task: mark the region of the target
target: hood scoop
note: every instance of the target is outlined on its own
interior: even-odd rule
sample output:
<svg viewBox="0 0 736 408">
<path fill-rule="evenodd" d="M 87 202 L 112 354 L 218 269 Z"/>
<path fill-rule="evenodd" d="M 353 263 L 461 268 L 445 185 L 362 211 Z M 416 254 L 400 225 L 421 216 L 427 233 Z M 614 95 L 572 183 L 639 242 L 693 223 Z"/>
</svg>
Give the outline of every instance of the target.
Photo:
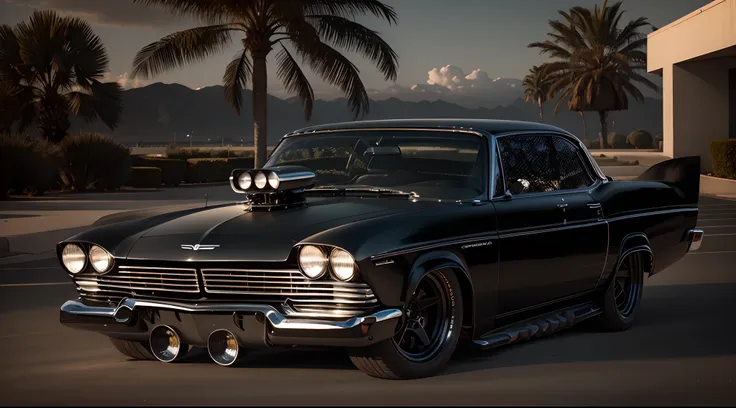
<svg viewBox="0 0 736 408">
<path fill-rule="evenodd" d="M 313 186 L 317 175 L 308 168 L 301 166 L 277 166 L 268 168 L 246 169 L 236 169 L 232 171 L 230 178 L 230 185 L 236 193 L 247 195 L 247 202 L 250 206 L 251 211 L 274 211 L 306 206 L 306 200 L 304 194 L 304 190 Z"/>
</svg>

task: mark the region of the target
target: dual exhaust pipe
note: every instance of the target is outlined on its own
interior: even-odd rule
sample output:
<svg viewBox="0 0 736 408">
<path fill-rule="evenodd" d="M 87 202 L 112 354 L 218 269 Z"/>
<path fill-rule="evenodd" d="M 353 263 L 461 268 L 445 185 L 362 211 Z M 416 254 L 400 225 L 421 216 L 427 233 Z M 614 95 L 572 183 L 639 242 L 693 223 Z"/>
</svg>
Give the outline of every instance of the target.
<svg viewBox="0 0 736 408">
<path fill-rule="evenodd" d="M 149 342 L 151 351 L 154 357 L 160 361 L 167 363 L 177 362 L 184 358 L 188 353 L 190 348 L 188 344 L 184 343 L 176 330 L 166 325 L 158 325 L 151 332 L 149 336 Z M 214 331 L 208 336 L 207 345 L 208 354 L 213 361 L 219 365 L 224 366 L 229 366 L 239 361 L 242 355 L 237 337 L 231 332 L 225 329 L 219 329 Z"/>
</svg>

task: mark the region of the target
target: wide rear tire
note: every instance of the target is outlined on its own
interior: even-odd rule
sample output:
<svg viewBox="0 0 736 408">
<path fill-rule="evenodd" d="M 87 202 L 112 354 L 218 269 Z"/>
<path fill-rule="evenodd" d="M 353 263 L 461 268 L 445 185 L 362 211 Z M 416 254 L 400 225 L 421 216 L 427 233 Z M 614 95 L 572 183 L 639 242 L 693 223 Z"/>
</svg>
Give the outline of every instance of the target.
<svg viewBox="0 0 736 408">
<path fill-rule="evenodd" d="M 457 278 L 452 270 L 444 269 L 428 273 L 419 283 L 416 290 L 405 306 L 405 312 L 394 337 L 364 348 L 349 349 L 351 360 L 355 366 L 370 376 L 387 379 L 413 379 L 433 376 L 443 371 L 455 351 L 461 333 L 463 318 L 463 306 L 462 291 Z"/>
<path fill-rule="evenodd" d="M 118 351 L 125 356 L 137 360 L 156 360 L 151 351 L 148 343 L 144 343 L 126 340 L 118 339 L 110 337 L 109 339 Z"/>
<path fill-rule="evenodd" d="M 644 275 L 643 260 L 641 253 L 633 253 L 626 256 L 618 270 L 614 272 L 614 280 L 604 295 L 601 301 L 603 312 L 597 319 L 598 327 L 604 331 L 621 331 L 628 330 L 633 324 L 642 296 Z"/>
</svg>

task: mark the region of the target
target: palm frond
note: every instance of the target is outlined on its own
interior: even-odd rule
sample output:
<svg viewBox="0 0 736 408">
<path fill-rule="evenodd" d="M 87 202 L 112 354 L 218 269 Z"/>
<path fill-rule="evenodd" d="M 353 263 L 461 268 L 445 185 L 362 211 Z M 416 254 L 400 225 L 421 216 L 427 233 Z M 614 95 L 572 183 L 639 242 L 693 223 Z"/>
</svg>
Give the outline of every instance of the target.
<svg viewBox="0 0 736 408">
<path fill-rule="evenodd" d="M 283 83 L 287 91 L 291 94 L 296 94 L 301 101 L 304 107 L 305 120 L 311 120 L 314 98 L 314 93 L 311 85 L 296 61 L 288 50 L 281 44 L 282 48 L 277 55 L 276 60 L 278 65 L 277 70 L 277 75 Z"/>
<path fill-rule="evenodd" d="M 212 55 L 224 50 L 231 44 L 231 31 L 238 29 L 230 24 L 220 24 L 189 29 L 171 34 L 142 48 L 135 56 L 131 77 L 137 77 L 148 78 L 162 73 L 168 70 L 182 66 L 188 63 L 201 61 Z"/>
<path fill-rule="evenodd" d="M 314 72 L 324 80 L 332 85 L 337 86 L 345 94 L 351 111 L 355 114 L 354 118 L 357 119 L 369 111 L 369 98 L 365 87 L 360 78 L 358 68 L 338 51 L 325 43 L 311 44 L 307 47 L 298 42 L 294 42 L 297 52 L 308 64 Z"/>
<path fill-rule="evenodd" d="M 296 5 L 301 2 L 304 13 L 308 15 L 329 15 L 352 19 L 360 15 L 371 14 L 392 24 L 398 23 L 398 17 L 393 7 L 386 5 L 380 0 L 289 0 Z"/>
<path fill-rule="evenodd" d="M 242 104 L 242 90 L 245 89 L 247 82 L 252 76 L 252 66 L 247 54 L 247 50 L 243 50 L 240 55 L 231 61 L 226 68 L 223 78 L 223 82 L 225 90 L 225 98 L 236 110 L 237 114 L 240 116 Z"/>
<path fill-rule="evenodd" d="M 357 52 L 375 64 L 386 80 L 396 81 L 398 66 L 398 55 L 386 41 L 382 39 L 378 33 L 358 23 L 339 16 L 323 15 L 308 15 L 306 20 L 315 22 L 320 38 L 330 42 L 335 46 L 350 52 Z"/>
</svg>

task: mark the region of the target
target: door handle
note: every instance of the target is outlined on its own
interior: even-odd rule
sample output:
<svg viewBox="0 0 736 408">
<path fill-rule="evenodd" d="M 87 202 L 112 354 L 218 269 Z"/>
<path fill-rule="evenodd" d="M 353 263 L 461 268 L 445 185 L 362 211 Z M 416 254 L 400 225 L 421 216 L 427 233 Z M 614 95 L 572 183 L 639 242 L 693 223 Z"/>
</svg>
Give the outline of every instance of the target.
<svg viewBox="0 0 736 408">
<path fill-rule="evenodd" d="M 560 203 L 562 204 L 557 204 L 557 207 L 562 209 L 567 207 L 569 205 L 566 203 Z"/>
</svg>

